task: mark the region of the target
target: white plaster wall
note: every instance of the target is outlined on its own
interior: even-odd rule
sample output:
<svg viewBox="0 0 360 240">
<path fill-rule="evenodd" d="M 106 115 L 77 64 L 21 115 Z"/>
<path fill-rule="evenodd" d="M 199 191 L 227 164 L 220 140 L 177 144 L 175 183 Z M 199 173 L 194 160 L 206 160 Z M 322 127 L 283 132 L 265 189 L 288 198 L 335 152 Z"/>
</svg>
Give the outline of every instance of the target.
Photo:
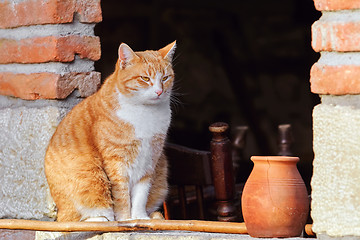
<svg viewBox="0 0 360 240">
<path fill-rule="evenodd" d="M 318 234 L 322 233 L 332 237 L 345 236 L 360 236 L 360 106 L 360 96 L 355 95 L 351 96 L 322 96 L 322 103 L 314 108 L 313 113 L 314 151 L 315 155 L 314 162 L 314 171 L 312 181 L 312 206 L 311 215 L 314 221 L 313 227 L 313 231 Z"/>
<path fill-rule="evenodd" d="M 44 172 L 44 158 L 47 145 L 58 123 L 60 114 L 58 108 L 54 107 L 31 108 L 21 107 L 12 109 L 8 108 L 0 109 L 0 218 L 47 219 L 54 216 L 52 201 L 49 200 L 48 189 Z"/>
</svg>

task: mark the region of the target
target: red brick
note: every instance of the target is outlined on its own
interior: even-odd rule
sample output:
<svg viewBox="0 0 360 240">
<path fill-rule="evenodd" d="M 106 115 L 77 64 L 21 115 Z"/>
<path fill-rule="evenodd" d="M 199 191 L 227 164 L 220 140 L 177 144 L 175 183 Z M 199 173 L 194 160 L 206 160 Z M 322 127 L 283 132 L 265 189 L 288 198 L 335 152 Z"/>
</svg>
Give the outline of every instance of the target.
<svg viewBox="0 0 360 240">
<path fill-rule="evenodd" d="M 342 95 L 353 94 L 360 94 L 360 65 L 337 65 L 335 66 L 316 63 L 312 66 L 310 74 L 311 90 L 313 93 L 320 94 Z"/>
<path fill-rule="evenodd" d="M 101 9 L 100 0 L 77 0 L 76 3 L 76 10 L 78 14 L 79 12 L 80 17 L 80 21 L 86 23 L 97 22 L 101 22 L 102 20 L 102 14 Z"/>
<path fill-rule="evenodd" d="M 100 0 L 68 0 L 64 1 L 54 0 L 27 0 L 16 3 L 10 0 L 5 0 L 0 3 L 0 28 L 11 28 L 21 26 L 41 24 L 69 23 L 73 21 L 75 12 L 79 14 L 80 22 L 90 23 L 91 22 L 99 22 L 102 20 Z"/>
<path fill-rule="evenodd" d="M 17 97 L 28 100 L 45 99 L 64 99 L 77 88 L 79 90 L 81 97 L 86 97 L 96 92 L 100 85 L 101 78 L 98 72 L 75 73 L 75 72 L 63 74 L 49 73 L 45 72 L 41 73 L 23 74 L 18 74 L 7 72 L 2 72 L 0 75 L 0 95 L 3 95 Z"/>
<path fill-rule="evenodd" d="M 77 54 L 82 58 L 87 58 L 95 61 L 100 59 L 101 52 L 100 41 L 99 37 L 82 36 L 72 35 L 71 36 L 59 37 L 50 36 L 46 37 L 31 38 L 19 40 L 4 39 L 0 39 L 0 63 L 38 63 L 54 61 L 65 62 L 69 62 L 74 60 L 75 54 Z"/>
<path fill-rule="evenodd" d="M 314 50 L 318 52 L 323 51 L 337 51 L 341 52 L 356 51 L 360 51 L 360 22 L 336 22 L 318 21 L 313 24 L 312 29 L 312 46 Z"/>
<path fill-rule="evenodd" d="M 91 95 L 96 92 L 99 88 L 101 84 L 101 74 L 98 72 L 87 72 L 83 73 L 71 72 L 72 73 L 63 74 L 59 79 L 57 87 L 57 98 L 62 99 L 66 98 L 75 88 L 78 89 L 81 97 L 87 97 Z"/>
<path fill-rule="evenodd" d="M 360 8 L 360 1 L 358 0 L 314 0 L 315 8 L 320 11 L 339 10 L 357 9 Z"/>
</svg>

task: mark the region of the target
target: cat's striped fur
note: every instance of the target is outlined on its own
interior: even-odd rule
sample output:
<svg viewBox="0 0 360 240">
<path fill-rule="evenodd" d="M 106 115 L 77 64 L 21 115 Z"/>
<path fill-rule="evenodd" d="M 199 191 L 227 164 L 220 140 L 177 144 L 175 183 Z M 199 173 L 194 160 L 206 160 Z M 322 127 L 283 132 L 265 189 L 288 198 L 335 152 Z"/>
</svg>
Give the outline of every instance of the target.
<svg viewBox="0 0 360 240">
<path fill-rule="evenodd" d="M 55 132 L 49 144 L 45 159 L 45 171 L 51 193 L 58 210 L 57 221 L 106 221 L 150 218 L 149 214 L 155 211 L 164 200 L 167 193 L 167 162 L 163 152 L 164 143 L 171 118 L 170 97 L 174 80 L 174 74 L 171 63 L 176 44 L 174 42 L 157 51 L 133 52 L 130 47 L 122 43 L 119 48 L 119 56 L 114 73 L 107 78 L 98 92 L 89 97 L 73 108 L 61 122 Z"/>
</svg>

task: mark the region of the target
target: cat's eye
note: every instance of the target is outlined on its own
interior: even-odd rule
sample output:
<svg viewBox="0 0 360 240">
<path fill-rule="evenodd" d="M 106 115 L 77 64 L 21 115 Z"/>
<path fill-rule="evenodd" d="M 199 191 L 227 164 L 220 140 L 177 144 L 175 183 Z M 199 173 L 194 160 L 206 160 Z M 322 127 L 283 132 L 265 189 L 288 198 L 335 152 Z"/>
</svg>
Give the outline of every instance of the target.
<svg viewBox="0 0 360 240">
<path fill-rule="evenodd" d="M 168 81 L 168 78 L 170 77 L 166 76 L 162 78 L 162 80 L 164 83 L 167 79 Z"/>
<path fill-rule="evenodd" d="M 141 76 L 141 79 L 146 82 L 149 82 L 150 80 L 150 78 L 145 76 Z"/>
</svg>

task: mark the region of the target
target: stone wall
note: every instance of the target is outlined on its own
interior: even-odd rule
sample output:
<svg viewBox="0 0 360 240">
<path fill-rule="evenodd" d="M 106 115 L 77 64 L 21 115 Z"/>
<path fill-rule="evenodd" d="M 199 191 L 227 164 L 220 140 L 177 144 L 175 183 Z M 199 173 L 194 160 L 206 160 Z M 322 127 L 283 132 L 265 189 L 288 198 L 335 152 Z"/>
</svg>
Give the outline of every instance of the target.
<svg viewBox="0 0 360 240">
<path fill-rule="evenodd" d="M 88 96 L 95 92 L 100 85 L 101 77 L 99 72 L 94 71 L 94 62 L 100 58 L 100 39 L 94 35 L 94 25 L 102 19 L 100 0 L 70 0 L 66 1 L 48 0 L 5 0 L 0 2 L 0 184 L 0 218 L 48 219 L 54 217 L 54 207 L 48 193 L 48 189 L 43 169 L 44 156 L 48 142 L 62 117 L 77 103 L 84 97 Z"/>
<path fill-rule="evenodd" d="M 312 191 L 312 208 L 311 215 L 314 221 L 313 230 L 318 234 L 318 238 L 325 239 L 331 237 L 360 236 L 360 92 L 360 2 L 351 0 L 344 1 L 336 0 L 314 0 L 316 9 L 322 12 L 322 17 L 312 25 L 312 45 L 314 50 L 321 53 L 319 61 L 312 66 L 311 73 L 311 92 L 321 95 L 321 103 L 313 109 L 313 132 L 314 136 L 313 147 L 315 156 L 313 164 Z"/>
</svg>

